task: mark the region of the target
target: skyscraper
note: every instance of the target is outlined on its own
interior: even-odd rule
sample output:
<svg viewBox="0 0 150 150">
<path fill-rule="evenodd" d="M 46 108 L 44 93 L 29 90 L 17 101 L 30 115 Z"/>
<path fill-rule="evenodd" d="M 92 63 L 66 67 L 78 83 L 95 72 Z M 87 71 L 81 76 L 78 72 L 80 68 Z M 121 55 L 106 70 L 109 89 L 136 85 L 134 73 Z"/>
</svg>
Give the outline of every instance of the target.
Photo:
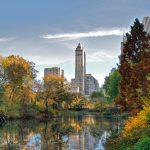
<svg viewBox="0 0 150 150">
<path fill-rule="evenodd" d="M 85 52 L 83 48 L 80 43 L 79 43 L 75 51 L 75 78 L 84 78 L 84 77 L 86 70 L 86 61 L 85 58 L 86 60 Z"/>
<path fill-rule="evenodd" d="M 86 74 L 85 77 L 85 93 L 86 95 L 90 95 L 95 91 L 99 91 L 99 84 L 96 78 L 93 77 L 92 74 Z"/>
<path fill-rule="evenodd" d="M 150 34 L 150 16 L 147 16 L 143 18 L 143 22 L 144 28 L 145 31 Z"/>
<path fill-rule="evenodd" d="M 75 51 L 75 78 L 71 80 L 71 91 L 74 93 L 80 93 L 84 95 L 88 95 L 87 96 L 91 94 L 92 92 L 100 90 L 99 89 L 99 85 L 97 80 L 90 74 L 86 74 L 86 55 L 84 50 L 80 43 L 79 43 Z"/>
<path fill-rule="evenodd" d="M 75 78 L 71 80 L 71 87 L 72 91 L 76 93 L 80 93 L 85 94 L 85 81 L 86 65 L 86 57 L 85 52 L 83 48 L 80 43 L 79 43 L 75 51 Z"/>
<path fill-rule="evenodd" d="M 45 68 L 44 71 L 44 76 L 48 74 L 59 75 L 57 76 L 64 77 L 64 70 L 59 67 L 53 67 L 51 68 Z"/>
</svg>

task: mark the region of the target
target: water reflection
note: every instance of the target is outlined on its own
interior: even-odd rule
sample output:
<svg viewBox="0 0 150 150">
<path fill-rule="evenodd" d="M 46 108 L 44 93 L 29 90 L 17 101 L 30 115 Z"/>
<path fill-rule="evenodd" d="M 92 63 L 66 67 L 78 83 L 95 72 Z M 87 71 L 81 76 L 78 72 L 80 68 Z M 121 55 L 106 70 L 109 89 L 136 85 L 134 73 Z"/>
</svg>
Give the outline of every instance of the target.
<svg viewBox="0 0 150 150">
<path fill-rule="evenodd" d="M 1 127 L 0 128 L 0 149 L 5 150 L 104 150 L 104 146 L 103 146 L 106 140 L 106 138 L 111 132 L 113 130 L 118 128 L 118 121 L 108 120 L 97 117 L 93 115 L 79 115 L 77 116 L 73 116 L 56 118 L 51 120 L 47 122 L 38 122 L 34 120 L 24 121 L 16 121 L 8 122 L 5 126 Z"/>
</svg>

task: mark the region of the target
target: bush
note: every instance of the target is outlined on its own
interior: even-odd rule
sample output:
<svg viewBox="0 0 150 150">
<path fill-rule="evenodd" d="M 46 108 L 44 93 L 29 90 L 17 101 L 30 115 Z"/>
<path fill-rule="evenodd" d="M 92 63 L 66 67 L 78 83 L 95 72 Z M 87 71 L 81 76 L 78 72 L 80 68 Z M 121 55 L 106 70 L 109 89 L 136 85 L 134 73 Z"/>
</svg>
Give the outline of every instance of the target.
<svg viewBox="0 0 150 150">
<path fill-rule="evenodd" d="M 128 139 L 128 137 L 133 135 L 131 134 L 135 131 L 133 130 L 137 130 L 141 128 L 148 128 L 149 124 L 150 107 L 150 106 L 146 106 L 145 105 L 144 110 L 140 111 L 137 115 L 137 116 L 129 118 L 126 122 L 125 125 L 123 132 L 123 137 L 127 137 Z"/>
<path fill-rule="evenodd" d="M 150 150 L 150 137 L 145 137 L 143 138 L 142 138 L 135 144 L 134 149 L 135 150 Z"/>
<path fill-rule="evenodd" d="M 131 117 L 127 120 L 124 127 L 122 132 L 116 137 L 111 137 L 107 142 L 107 150 L 130 150 L 128 149 L 135 150 L 150 150 L 150 126 L 149 122 L 150 118 L 150 107 L 149 105 L 145 105 L 143 110 L 138 113 L 137 116 Z"/>
</svg>

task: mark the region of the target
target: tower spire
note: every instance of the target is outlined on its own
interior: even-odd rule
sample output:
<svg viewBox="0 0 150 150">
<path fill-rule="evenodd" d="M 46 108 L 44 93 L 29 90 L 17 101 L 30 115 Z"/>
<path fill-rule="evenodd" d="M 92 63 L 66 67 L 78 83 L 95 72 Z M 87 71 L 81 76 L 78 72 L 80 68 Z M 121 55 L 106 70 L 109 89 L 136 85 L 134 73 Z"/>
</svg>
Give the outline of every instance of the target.
<svg viewBox="0 0 150 150">
<path fill-rule="evenodd" d="M 82 49 L 81 48 L 81 44 L 79 43 L 77 47 L 78 48 Z"/>
</svg>

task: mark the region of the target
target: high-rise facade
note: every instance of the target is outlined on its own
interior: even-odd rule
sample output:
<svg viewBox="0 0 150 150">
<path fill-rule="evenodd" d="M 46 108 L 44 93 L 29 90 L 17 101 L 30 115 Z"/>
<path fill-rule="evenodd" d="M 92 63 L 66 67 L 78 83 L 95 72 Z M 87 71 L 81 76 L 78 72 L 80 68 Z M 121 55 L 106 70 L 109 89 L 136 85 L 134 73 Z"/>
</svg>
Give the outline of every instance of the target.
<svg viewBox="0 0 150 150">
<path fill-rule="evenodd" d="M 50 68 L 45 68 L 44 71 L 44 76 L 48 74 L 59 75 L 57 76 L 64 77 L 64 70 L 59 67 L 52 67 Z"/>
<path fill-rule="evenodd" d="M 99 84 L 96 78 L 93 77 L 92 74 L 86 74 L 85 77 L 85 94 L 87 95 L 91 95 L 93 92 L 98 91 L 99 91 Z"/>
<path fill-rule="evenodd" d="M 84 50 L 80 43 L 79 43 L 75 51 L 75 78 L 71 80 L 71 86 L 72 92 L 76 93 L 80 93 L 85 94 L 85 81 L 86 65 L 86 55 Z"/>
<path fill-rule="evenodd" d="M 86 70 L 86 59 L 85 52 L 83 48 L 80 43 L 79 43 L 75 51 L 75 78 L 84 78 Z"/>
<path fill-rule="evenodd" d="M 142 22 L 144 26 L 144 30 L 148 33 L 150 34 L 150 16 L 147 16 L 143 18 L 143 22 Z"/>
<path fill-rule="evenodd" d="M 92 92 L 100 90 L 99 89 L 99 85 L 97 80 L 90 74 L 86 74 L 86 55 L 84 50 L 80 43 L 79 43 L 75 51 L 75 78 L 71 80 L 71 91 L 74 93 L 81 93 L 85 95 L 90 95 Z"/>
</svg>

